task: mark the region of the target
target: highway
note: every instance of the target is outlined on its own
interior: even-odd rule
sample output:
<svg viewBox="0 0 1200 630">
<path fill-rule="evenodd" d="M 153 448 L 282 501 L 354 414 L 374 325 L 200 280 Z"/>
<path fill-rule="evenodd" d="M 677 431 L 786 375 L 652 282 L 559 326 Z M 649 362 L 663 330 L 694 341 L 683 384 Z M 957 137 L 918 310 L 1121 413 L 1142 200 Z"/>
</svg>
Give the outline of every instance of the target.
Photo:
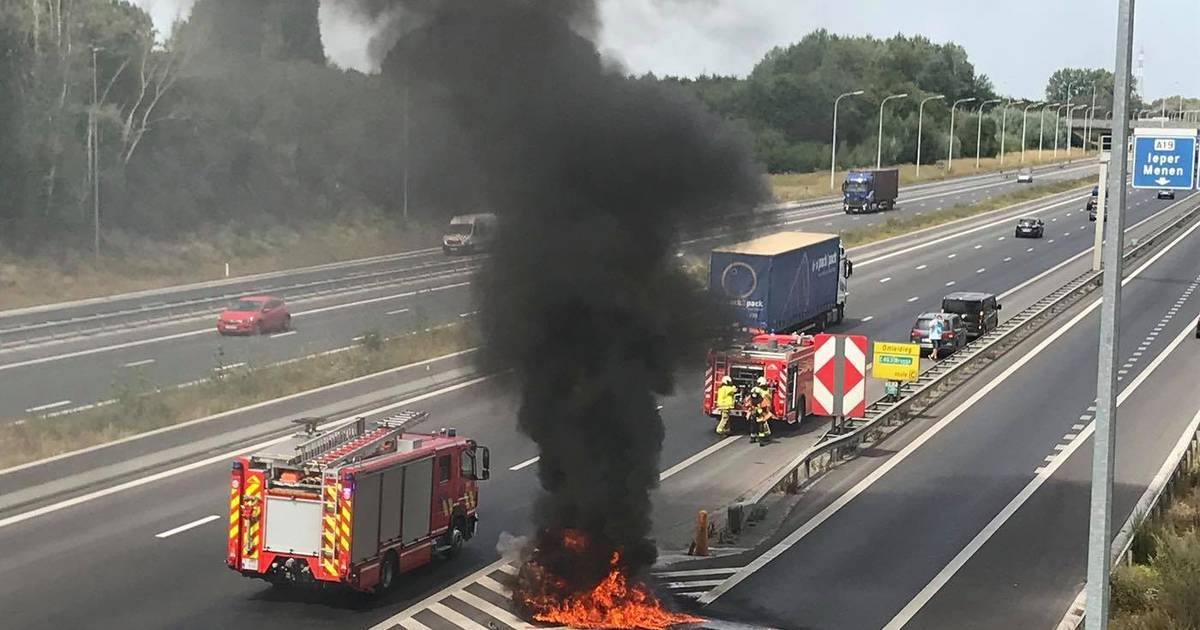
<svg viewBox="0 0 1200 630">
<path fill-rule="evenodd" d="M 1098 295 L 1047 328 L 887 442 L 875 453 L 834 471 L 816 487 L 769 547 L 710 594 L 715 600 L 705 612 L 793 628 L 1049 628 L 1057 624 L 1081 586 L 1084 573 L 1099 318 Z M 1122 404 L 1119 417 L 1116 522 L 1122 522 L 1200 407 L 1190 374 L 1198 367 L 1193 336 L 1200 299 L 1194 292 L 1200 284 L 1200 235 L 1195 225 L 1160 257 L 1138 262 L 1124 289 L 1120 339 Z M 788 585 L 788 597 L 763 596 L 782 584 Z"/>
<path fill-rule="evenodd" d="M 348 346 L 367 331 L 395 334 L 475 316 L 470 277 L 483 261 L 480 257 L 447 258 L 438 250 L 427 250 L 246 280 L 209 283 L 202 286 L 103 301 L 0 313 L 0 422 L 61 413 L 114 398 L 114 383 L 140 383 L 161 388 L 209 377 L 214 368 L 253 366 Z M 982 200 L 1017 189 L 1013 179 L 993 175 L 920 186 L 903 196 L 895 213 L 848 216 L 825 202 L 772 211 L 755 230 L 790 229 L 833 231 L 873 227 L 891 216 L 915 215 Z M 223 302 L 236 294 L 273 291 L 291 302 L 295 332 L 261 337 L 222 338 L 214 332 L 215 313 Z M 707 234 L 685 239 L 682 253 L 698 255 L 731 238 L 727 228 L 705 229 Z M 1081 177 L 1096 170 L 1091 163 L 1039 170 L 1038 182 Z M 882 318 L 882 313 L 865 313 L 862 317 Z"/>
<path fill-rule="evenodd" d="M 494 476 L 486 487 L 481 535 L 454 564 L 440 564 L 410 576 L 397 591 L 377 603 L 335 593 L 308 600 L 275 593 L 264 584 L 247 581 L 221 566 L 224 530 L 211 516 L 223 514 L 229 460 L 221 445 L 211 444 L 176 455 L 202 437 L 268 429 L 336 398 L 330 391 L 305 402 L 263 409 L 0 475 L 0 492 L 8 495 L 30 488 L 45 488 L 45 495 L 0 509 L 0 541 L 18 551 L 1 560 L 0 605 L 18 627 L 291 627 L 298 624 L 370 626 L 498 557 L 494 546 L 503 532 L 523 533 L 535 487 L 534 446 L 514 431 L 513 401 L 502 379 L 468 380 L 463 375 L 409 391 L 410 405 L 433 411 L 432 426 L 454 426 L 492 447 Z M 1012 240 L 1012 218 L 986 219 L 859 251 L 847 332 L 861 332 L 882 339 L 904 339 L 918 311 L 936 307 L 947 288 L 980 288 L 1010 295 L 1007 300 L 1032 302 L 1030 295 L 1047 292 L 1058 277 L 1053 268 L 1087 263 L 1080 256 L 1091 244 L 1091 231 L 1079 197 L 1040 211 L 1048 226 L 1045 240 Z M 785 449 L 753 449 L 743 440 L 717 441 L 710 422 L 700 416 L 697 390 L 683 388 L 660 402 L 667 435 L 660 467 L 667 476 L 656 500 L 656 518 L 669 523 L 693 516 L 697 505 L 681 499 L 708 485 L 710 470 L 741 470 L 725 483 L 748 486 L 769 472 L 746 464 L 789 455 Z M 112 490 L 115 481 L 87 471 L 157 453 L 176 463 L 126 472 L 121 481 L 138 485 Z M 1130 222 L 1152 219 L 1141 230 L 1167 217 L 1159 212 L 1171 205 L 1138 191 L 1131 196 Z M 73 605 L 48 609 L 37 604 L 50 585 Z M 402 371 L 388 377 L 388 384 L 399 387 L 429 378 Z M 79 478 L 74 487 L 53 486 L 66 469 Z M 698 384 L 701 375 L 692 373 L 680 382 Z M 261 439 L 250 434 L 242 444 Z"/>
</svg>

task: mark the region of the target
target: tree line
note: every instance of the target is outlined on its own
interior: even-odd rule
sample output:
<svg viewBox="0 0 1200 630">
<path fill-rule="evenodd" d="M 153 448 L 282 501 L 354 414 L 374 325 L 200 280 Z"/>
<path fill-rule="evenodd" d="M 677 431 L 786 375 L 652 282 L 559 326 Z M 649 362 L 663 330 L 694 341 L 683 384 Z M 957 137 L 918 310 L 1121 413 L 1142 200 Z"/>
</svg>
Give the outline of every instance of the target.
<svg viewBox="0 0 1200 630">
<path fill-rule="evenodd" d="M 169 37 L 158 36 L 147 13 L 128 0 L 16 0 L 0 4 L 0 199 L 0 245 L 12 252 L 44 252 L 52 247 L 90 248 L 96 210 L 99 206 L 102 241 L 122 233 L 165 239 L 221 225 L 249 231 L 334 219 L 341 213 L 367 212 L 418 218 L 487 204 L 457 182 L 469 171 L 471 150 L 427 123 L 396 81 L 330 66 L 325 57 L 317 14 L 320 0 L 198 0 L 189 18 L 175 25 Z M 946 158 L 950 103 L 965 98 L 978 99 L 958 109 L 953 137 L 960 155 L 975 155 L 979 103 L 999 98 L 988 77 L 977 72 L 962 46 L 936 43 L 922 37 L 842 37 L 821 30 L 767 54 L 746 77 L 630 78 L 672 84 L 697 96 L 713 110 L 750 128 L 760 160 L 771 172 L 820 170 L 829 166 L 832 105 L 839 94 L 861 90 L 865 93 L 840 101 L 838 166 L 866 166 L 876 161 L 879 102 L 889 94 L 910 94 L 887 104 L 882 153 L 884 163 L 912 162 L 916 158 L 918 103 L 928 96 L 944 95 L 925 106 L 921 161 L 931 163 Z M 993 155 L 999 150 L 1001 121 L 994 103 L 987 106 L 982 123 L 981 154 Z M 1060 83 L 1091 78 L 1106 95 L 1103 73 L 1081 78 L 1067 69 L 1049 80 L 1047 100 L 1056 99 Z M 1020 115 L 1016 106 L 1009 108 L 1005 144 L 1016 149 L 1020 141 Z M 445 159 L 421 159 L 447 153 L 461 155 L 463 174 L 432 170 Z M 1027 145 L 1036 146 L 1040 117 L 1030 116 Z M 1047 115 L 1045 141 L 1050 143 L 1055 117 Z"/>
</svg>

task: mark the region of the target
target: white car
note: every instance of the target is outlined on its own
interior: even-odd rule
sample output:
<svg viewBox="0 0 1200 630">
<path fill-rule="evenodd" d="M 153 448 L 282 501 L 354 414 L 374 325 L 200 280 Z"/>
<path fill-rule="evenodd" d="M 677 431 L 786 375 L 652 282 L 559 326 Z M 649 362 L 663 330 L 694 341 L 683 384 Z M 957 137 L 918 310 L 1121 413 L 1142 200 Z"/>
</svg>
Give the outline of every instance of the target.
<svg viewBox="0 0 1200 630">
<path fill-rule="evenodd" d="M 1033 175 L 1032 170 L 1028 169 L 1024 169 L 1018 173 L 1016 181 L 1019 183 L 1033 183 Z"/>
</svg>

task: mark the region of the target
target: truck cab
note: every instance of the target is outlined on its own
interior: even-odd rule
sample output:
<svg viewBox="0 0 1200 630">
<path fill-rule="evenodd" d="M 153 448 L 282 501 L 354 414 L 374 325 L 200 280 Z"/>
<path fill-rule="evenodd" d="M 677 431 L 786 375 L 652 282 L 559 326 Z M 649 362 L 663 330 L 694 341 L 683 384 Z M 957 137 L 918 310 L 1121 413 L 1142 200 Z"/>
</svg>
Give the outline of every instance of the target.
<svg viewBox="0 0 1200 630">
<path fill-rule="evenodd" d="M 873 212 L 893 209 L 898 196 L 898 171 L 894 169 L 879 169 L 875 170 L 861 170 L 848 172 L 842 186 L 843 196 L 843 205 L 845 213 Z"/>
<path fill-rule="evenodd" d="M 474 253 L 485 251 L 491 244 L 494 239 L 497 227 L 495 214 L 486 213 L 453 216 L 443 238 L 443 251 L 448 255 L 454 253 Z"/>
</svg>

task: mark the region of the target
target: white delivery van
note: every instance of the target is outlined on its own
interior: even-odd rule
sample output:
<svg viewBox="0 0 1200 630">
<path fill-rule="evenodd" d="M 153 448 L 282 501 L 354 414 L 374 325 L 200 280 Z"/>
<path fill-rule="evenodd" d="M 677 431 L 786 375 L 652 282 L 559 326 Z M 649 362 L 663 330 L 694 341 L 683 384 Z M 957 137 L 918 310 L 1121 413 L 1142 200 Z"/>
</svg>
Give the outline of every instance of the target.
<svg viewBox="0 0 1200 630">
<path fill-rule="evenodd" d="M 472 253 L 484 251 L 490 246 L 495 236 L 497 227 L 495 214 L 486 213 L 453 216 L 443 239 L 443 249 L 446 254 L 459 253 Z"/>
</svg>

